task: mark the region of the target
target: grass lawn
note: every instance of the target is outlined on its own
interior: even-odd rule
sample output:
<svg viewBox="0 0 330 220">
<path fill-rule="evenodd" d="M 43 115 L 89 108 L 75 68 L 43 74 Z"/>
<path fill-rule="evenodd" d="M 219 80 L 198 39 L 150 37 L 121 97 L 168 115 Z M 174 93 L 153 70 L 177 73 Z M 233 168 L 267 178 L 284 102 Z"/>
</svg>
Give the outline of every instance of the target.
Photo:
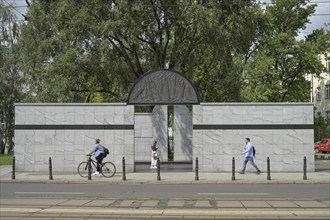
<svg viewBox="0 0 330 220">
<path fill-rule="evenodd" d="M 7 165 L 12 165 L 12 163 L 13 155 L 2 155 L 1 153 L 0 158 L 0 166 Z"/>
</svg>

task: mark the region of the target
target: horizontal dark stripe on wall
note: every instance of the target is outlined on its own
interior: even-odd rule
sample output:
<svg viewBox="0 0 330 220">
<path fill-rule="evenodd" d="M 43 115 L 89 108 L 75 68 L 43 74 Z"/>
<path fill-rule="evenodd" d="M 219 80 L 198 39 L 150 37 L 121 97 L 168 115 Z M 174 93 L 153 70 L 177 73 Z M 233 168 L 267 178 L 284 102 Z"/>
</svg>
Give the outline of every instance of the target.
<svg viewBox="0 0 330 220">
<path fill-rule="evenodd" d="M 15 130 L 132 130 L 134 129 L 134 125 L 15 125 Z"/>
<path fill-rule="evenodd" d="M 242 124 L 238 125 L 237 124 L 233 125 L 218 125 L 204 124 L 202 125 L 193 125 L 193 129 L 198 130 L 212 130 L 210 129 L 219 130 L 270 130 L 275 129 L 273 130 L 281 129 L 285 130 L 286 129 L 290 130 L 291 129 L 314 129 L 314 125 L 312 124 L 262 124 L 250 125 L 252 124 L 246 125 Z"/>
</svg>

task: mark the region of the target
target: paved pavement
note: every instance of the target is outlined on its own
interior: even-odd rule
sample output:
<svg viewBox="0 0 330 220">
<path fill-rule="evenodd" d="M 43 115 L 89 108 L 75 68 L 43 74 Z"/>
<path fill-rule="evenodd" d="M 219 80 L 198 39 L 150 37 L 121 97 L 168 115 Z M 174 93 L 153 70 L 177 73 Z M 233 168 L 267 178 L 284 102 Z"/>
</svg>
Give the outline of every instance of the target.
<svg viewBox="0 0 330 220">
<path fill-rule="evenodd" d="M 196 176 L 194 172 L 160 172 L 160 180 L 158 180 L 157 171 L 155 170 L 149 170 L 144 172 L 126 173 L 126 181 L 122 181 L 122 173 L 116 173 L 114 177 L 110 178 L 104 178 L 102 175 L 92 176 L 92 181 L 81 177 L 76 173 L 53 173 L 53 180 L 49 180 L 49 173 L 39 173 L 17 172 L 15 174 L 15 179 L 12 181 L 12 172 L 10 166 L 0 166 L 0 182 L 34 182 L 53 183 L 51 182 L 60 183 L 60 182 L 67 183 L 87 183 L 91 182 L 96 183 L 119 184 L 136 184 L 147 183 L 170 184 L 172 183 L 177 184 L 181 183 L 184 184 L 213 183 L 228 183 L 232 184 L 234 183 L 241 184 L 248 183 L 289 184 L 311 184 L 315 183 L 328 184 L 330 183 L 330 173 L 326 171 L 324 172 L 313 172 L 307 173 L 307 180 L 303 180 L 303 173 L 270 173 L 271 180 L 267 180 L 267 173 L 264 172 L 259 175 L 253 172 L 247 172 L 243 175 L 235 172 L 235 181 L 232 181 L 232 173 L 198 173 L 198 181 L 195 180 Z"/>
</svg>

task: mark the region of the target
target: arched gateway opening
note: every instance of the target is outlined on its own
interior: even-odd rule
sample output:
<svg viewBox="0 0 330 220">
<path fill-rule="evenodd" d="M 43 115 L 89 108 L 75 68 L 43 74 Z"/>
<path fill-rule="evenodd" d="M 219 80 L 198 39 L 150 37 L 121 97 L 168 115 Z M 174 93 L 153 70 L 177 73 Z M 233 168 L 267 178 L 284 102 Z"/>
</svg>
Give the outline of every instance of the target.
<svg viewBox="0 0 330 220">
<path fill-rule="evenodd" d="M 127 104 L 140 105 L 188 105 L 199 104 L 199 98 L 197 94 L 196 90 L 190 81 L 184 76 L 176 71 L 163 69 L 165 70 L 155 70 L 151 71 L 139 78 L 132 88 L 129 94 L 128 100 Z"/>
<path fill-rule="evenodd" d="M 135 171 L 144 171 L 149 168 L 151 153 L 149 145 L 152 139 L 157 139 L 159 146 L 159 155 L 163 165 L 162 169 L 174 170 L 192 169 L 192 135 L 193 131 L 192 120 L 192 108 L 186 107 L 199 104 L 199 98 L 196 90 L 189 79 L 177 72 L 172 70 L 162 69 L 164 70 L 154 70 L 149 72 L 137 80 L 133 86 L 129 94 L 127 104 L 135 106 L 134 149 L 135 147 Z"/>
</svg>

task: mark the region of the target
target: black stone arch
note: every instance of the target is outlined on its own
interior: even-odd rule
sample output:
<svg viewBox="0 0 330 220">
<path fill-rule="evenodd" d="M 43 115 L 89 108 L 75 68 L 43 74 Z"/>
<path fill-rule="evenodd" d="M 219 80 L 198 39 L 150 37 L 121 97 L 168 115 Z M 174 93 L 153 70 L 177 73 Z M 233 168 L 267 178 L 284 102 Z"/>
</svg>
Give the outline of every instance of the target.
<svg viewBox="0 0 330 220">
<path fill-rule="evenodd" d="M 128 98 L 127 105 L 132 105 L 191 105 L 200 103 L 198 95 L 195 88 L 189 79 L 183 75 L 178 72 L 172 70 L 164 69 L 158 70 L 153 70 L 145 74 L 137 80 L 130 91 Z"/>
</svg>

